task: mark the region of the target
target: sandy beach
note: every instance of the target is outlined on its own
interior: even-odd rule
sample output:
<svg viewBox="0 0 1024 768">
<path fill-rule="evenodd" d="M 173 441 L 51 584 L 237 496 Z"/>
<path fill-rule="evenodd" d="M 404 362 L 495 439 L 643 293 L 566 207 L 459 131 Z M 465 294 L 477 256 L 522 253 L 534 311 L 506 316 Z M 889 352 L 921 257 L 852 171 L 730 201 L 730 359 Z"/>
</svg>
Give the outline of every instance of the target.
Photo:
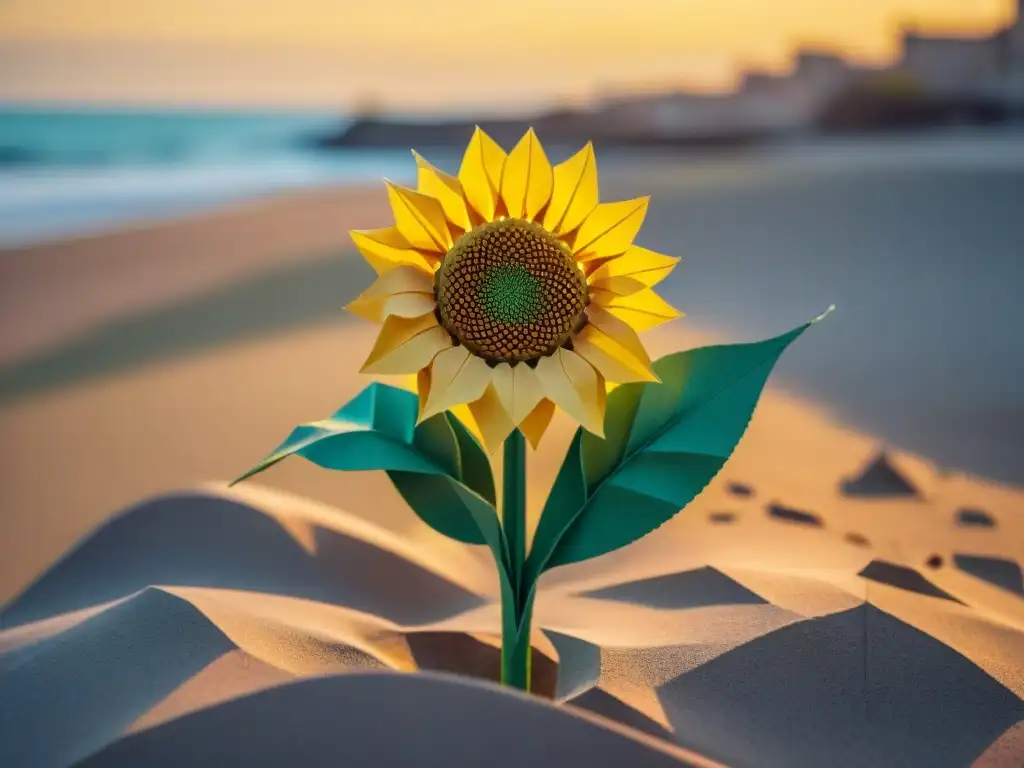
<svg viewBox="0 0 1024 768">
<path fill-rule="evenodd" d="M 386 211 L 386 197 L 379 187 L 305 192 L 242 204 L 182 220 L 136 225 L 110 234 L 72 239 L 17 249 L 0 250 L 0 283 L 3 294 L 0 322 L 5 330 L 0 340 L 0 366 L 6 366 L 35 352 L 97 327 L 111 318 L 157 307 L 209 291 L 238 279 L 349 247 L 347 229 L 372 227 Z"/>
<path fill-rule="evenodd" d="M 774 165 L 742 159 L 697 167 L 691 176 L 648 164 L 610 178 L 608 199 L 655 193 L 645 245 L 685 257 L 665 292 L 689 317 L 644 336 L 652 356 L 723 339 L 750 340 L 784 331 L 836 301 L 839 313 L 811 331 L 773 380 L 727 469 L 684 512 L 632 547 L 546 575 L 538 600 L 534 644 L 537 697 L 513 695 L 494 686 L 500 619 L 495 578 L 486 551 L 442 539 L 407 510 L 383 474 L 327 472 L 295 458 L 230 491 L 225 484 L 280 441 L 295 424 L 325 417 L 369 383 L 356 372 L 376 330 L 340 310 L 371 278 L 346 241 L 348 228 L 383 226 L 388 213 L 381 190 L 310 192 L 103 236 L 1 253 L 0 464 L 0 701 L 18 703 L 0 712 L 0 765 L 275 765 L 287 757 L 293 765 L 361 764 L 370 754 L 406 764 L 432 749 L 428 765 L 549 765 L 840 766 L 1020 766 L 1024 755 L 1024 490 L 1009 481 L 1020 461 L 1017 361 L 990 353 L 1011 337 L 976 342 L 972 354 L 992 385 L 983 391 L 970 374 L 946 381 L 932 335 L 914 336 L 939 287 L 918 261 L 940 238 L 960 249 L 984 228 L 1010 227 L 1020 169 L 962 168 L 885 174 L 841 198 L 852 177 L 813 163 Z M 849 221 L 878 221 L 895 196 L 904 200 L 904 219 L 934 221 L 935 209 L 958 211 L 930 232 L 886 223 L 892 241 L 913 244 L 876 291 L 852 268 L 870 243 Z M 1001 303 L 1021 265 L 1011 259 L 1020 223 L 1004 237 L 979 243 L 992 255 L 960 295 L 989 297 L 989 318 L 1012 323 L 1016 310 Z M 558 420 L 530 465 L 530 508 L 537 514 L 572 432 Z M 804 222 L 804 237 L 755 238 L 772 215 Z M 814 198 L 829 212 L 833 243 L 811 224 L 804 201 Z M 898 366 L 891 351 L 916 343 L 912 365 Z M 805 255 L 832 245 L 830 272 Z M 746 242 L 728 232 L 730 214 L 747 221 Z M 975 212 L 958 206 L 983 188 L 987 206 Z M 881 316 L 896 338 L 877 340 Z M 899 273 L 917 269 L 916 290 Z M 858 368 L 878 375 L 849 379 Z"/>
</svg>

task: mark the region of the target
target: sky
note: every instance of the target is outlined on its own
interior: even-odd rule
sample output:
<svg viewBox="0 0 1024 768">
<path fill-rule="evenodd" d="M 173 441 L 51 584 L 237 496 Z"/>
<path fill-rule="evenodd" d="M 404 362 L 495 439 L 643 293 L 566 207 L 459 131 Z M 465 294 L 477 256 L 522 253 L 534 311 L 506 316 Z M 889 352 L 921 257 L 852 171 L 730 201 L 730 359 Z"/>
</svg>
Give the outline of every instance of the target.
<svg viewBox="0 0 1024 768">
<path fill-rule="evenodd" d="M 128 104 L 227 104 L 331 107 L 373 104 L 412 111 L 500 105 L 527 101 L 541 103 L 581 101 L 607 90 L 678 85 L 707 90 L 728 90 L 745 67 L 785 70 L 797 48 L 830 49 L 862 63 L 885 63 L 897 55 L 900 27 L 969 35 L 986 34 L 1016 18 L 1016 0 L 607 0 L 0 0 L 0 101 L 65 101 Z"/>
</svg>

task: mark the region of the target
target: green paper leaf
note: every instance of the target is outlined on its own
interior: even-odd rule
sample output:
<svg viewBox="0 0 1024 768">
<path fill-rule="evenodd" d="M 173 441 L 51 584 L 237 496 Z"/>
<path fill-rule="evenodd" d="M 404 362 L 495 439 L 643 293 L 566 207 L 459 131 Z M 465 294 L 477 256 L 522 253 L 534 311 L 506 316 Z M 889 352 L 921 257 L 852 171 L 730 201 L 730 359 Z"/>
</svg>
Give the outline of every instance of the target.
<svg viewBox="0 0 1024 768">
<path fill-rule="evenodd" d="M 487 544 L 492 550 L 498 563 L 507 568 L 507 550 L 494 504 L 494 481 L 483 450 L 460 424 L 446 414 L 438 415 L 416 426 L 418 399 L 416 394 L 380 383 L 373 383 L 329 418 L 297 427 L 279 447 L 232 484 L 257 474 L 289 456 L 298 455 L 324 468 L 343 471 L 385 470 L 405 500 L 422 520 L 443 535 L 467 544 Z M 483 454 L 483 464 L 477 454 Z"/>
<path fill-rule="evenodd" d="M 667 355 L 653 364 L 661 383 L 628 384 L 615 389 L 608 397 L 604 440 L 581 429 L 576 433 L 542 513 L 524 573 L 531 586 L 544 570 L 596 557 L 632 543 L 664 524 L 701 492 L 725 464 L 746 429 L 769 374 L 784 349 L 822 316 L 781 336 L 755 343 L 713 346 Z"/>
<path fill-rule="evenodd" d="M 465 484 L 496 507 L 496 491 L 493 472 L 488 455 L 484 449 L 468 429 L 450 412 L 444 413 L 458 442 L 461 458 L 461 472 L 460 479 Z"/>
</svg>

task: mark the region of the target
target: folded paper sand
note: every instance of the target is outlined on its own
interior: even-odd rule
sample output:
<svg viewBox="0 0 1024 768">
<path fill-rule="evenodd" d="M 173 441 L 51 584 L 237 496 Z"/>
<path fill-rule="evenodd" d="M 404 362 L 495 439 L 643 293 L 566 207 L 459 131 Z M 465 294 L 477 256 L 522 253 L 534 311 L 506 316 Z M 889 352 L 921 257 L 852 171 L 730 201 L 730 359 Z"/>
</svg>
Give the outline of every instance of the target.
<svg viewBox="0 0 1024 768">
<path fill-rule="evenodd" d="M 311 766 L 428 766 L 514 768 L 524 765 L 555 768 L 576 764 L 612 768 L 632 765 L 653 768 L 715 768 L 720 764 L 589 714 L 552 706 L 538 699 L 485 683 L 431 673 L 414 676 L 365 673 L 297 682 L 241 698 L 128 737 L 80 763 L 80 768 L 102 768 L 206 766 L 248 768 L 259 765 L 305 768 Z"/>
<path fill-rule="evenodd" d="M 135 760 L 140 748 L 203 758 L 215 747 L 222 766 L 254 757 L 245 739 L 204 741 L 191 734 L 220 732 L 251 712 L 221 701 L 311 676 L 386 669 L 496 674 L 500 615 L 493 596 L 475 594 L 474 561 L 437 555 L 330 510 L 252 487 L 241 493 L 182 494 L 155 499 L 109 521 L 56 564 L 0 613 L 0 700 L 19 704 L 0 710 L 0 764 L 68 768 L 83 758 Z M 1024 634 L 1011 623 L 972 607 L 987 585 L 969 576 L 941 583 L 960 603 L 883 581 L 820 569 L 769 572 L 719 563 L 711 569 L 674 573 L 665 561 L 660 578 L 631 579 L 626 571 L 597 595 L 582 589 L 539 590 L 533 639 L 538 676 L 561 660 L 550 692 L 569 707 L 589 709 L 732 766 L 827 765 L 846 768 L 892 762 L 941 768 L 969 765 L 996 742 L 1012 743 L 1014 724 L 1024 718 Z M 314 688 L 290 685 L 294 720 L 338 719 L 338 707 L 351 700 L 383 708 L 390 694 L 370 692 L 365 699 L 332 698 L 325 710 Z M 370 750 L 381 731 L 354 728 L 351 749 Z M 285 737 L 251 713 L 250 733 Z M 401 743 L 404 729 L 388 719 L 382 739 Z M 540 741 L 551 738 L 546 722 L 523 729 Z M 310 744 L 339 749 L 328 733 L 308 736 Z M 793 535 L 827 537 L 826 532 L 796 530 Z M 274 721 L 286 718 L 271 704 Z M 490 703 L 474 703 L 486 716 Z"/>
</svg>

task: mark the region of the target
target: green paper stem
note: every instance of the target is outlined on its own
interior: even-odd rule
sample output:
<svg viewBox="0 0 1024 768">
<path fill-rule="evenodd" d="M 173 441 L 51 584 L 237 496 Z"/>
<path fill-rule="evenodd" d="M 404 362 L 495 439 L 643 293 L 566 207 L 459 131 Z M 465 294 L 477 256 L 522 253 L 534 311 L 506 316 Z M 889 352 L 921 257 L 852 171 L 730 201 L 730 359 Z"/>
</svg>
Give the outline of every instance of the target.
<svg viewBox="0 0 1024 768">
<path fill-rule="evenodd" d="M 504 443 L 502 474 L 502 524 L 509 555 L 509 578 L 512 595 L 503 595 L 502 613 L 501 681 L 506 685 L 529 691 L 531 659 L 530 628 L 533 602 L 525 600 L 522 578 L 526 552 L 526 450 L 524 437 L 518 429 L 513 431 Z"/>
<path fill-rule="evenodd" d="M 526 453 L 524 436 L 517 428 L 509 435 L 504 444 L 502 475 L 503 486 L 502 505 L 502 523 L 508 545 L 513 589 L 518 597 L 521 571 L 525 557 L 526 519 Z"/>
<path fill-rule="evenodd" d="M 504 685 L 529 692 L 531 685 L 532 652 L 530 640 L 533 602 L 531 598 L 523 608 L 518 607 L 518 600 L 502 600 L 502 609 L 501 683 Z"/>
</svg>

